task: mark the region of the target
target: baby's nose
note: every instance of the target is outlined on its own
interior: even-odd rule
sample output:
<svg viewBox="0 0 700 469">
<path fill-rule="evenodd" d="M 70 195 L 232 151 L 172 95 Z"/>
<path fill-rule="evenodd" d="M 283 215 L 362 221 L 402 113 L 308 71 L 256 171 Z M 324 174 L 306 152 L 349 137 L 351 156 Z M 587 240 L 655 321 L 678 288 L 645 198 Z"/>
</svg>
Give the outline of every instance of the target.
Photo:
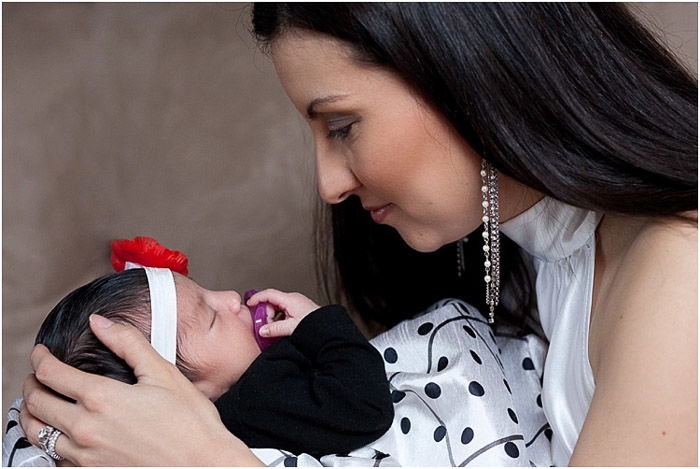
<svg viewBox="0 0 700 469">
<path fill-rule="evenodd" d="M 220 292 L 222 296 L 224 301 L 228 304 L 232 304 L 235 308 L 239 308 L 241 304 L 241 297 L 239 293 L 235 291 L 231 290 L 232 291 L 224 291 Z"/>
</svg>

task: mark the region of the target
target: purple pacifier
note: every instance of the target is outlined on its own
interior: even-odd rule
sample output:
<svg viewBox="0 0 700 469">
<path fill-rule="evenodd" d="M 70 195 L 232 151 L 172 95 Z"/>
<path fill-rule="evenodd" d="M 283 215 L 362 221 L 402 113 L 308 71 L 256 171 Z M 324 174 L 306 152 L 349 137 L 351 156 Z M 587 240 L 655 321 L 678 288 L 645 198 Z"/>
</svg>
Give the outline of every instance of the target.
<svg viewBox="0 0 700 469">
<path fill-rule="evenodd" d="M 269 338 L 261 337 L 259 333 L 260 328 L 268 323 L 266 308 L 267 304 L 266 302 L 260 302 L 255 307 L 250 309 L 253 325 L 255 339 L 261 350 L 264 350 L 279 340 L 281 337 L 271 337 Z M 258 291 L 254 290 L 248 290 L 244 295 L 244 301 L 245 303 Z"/>
</svg>

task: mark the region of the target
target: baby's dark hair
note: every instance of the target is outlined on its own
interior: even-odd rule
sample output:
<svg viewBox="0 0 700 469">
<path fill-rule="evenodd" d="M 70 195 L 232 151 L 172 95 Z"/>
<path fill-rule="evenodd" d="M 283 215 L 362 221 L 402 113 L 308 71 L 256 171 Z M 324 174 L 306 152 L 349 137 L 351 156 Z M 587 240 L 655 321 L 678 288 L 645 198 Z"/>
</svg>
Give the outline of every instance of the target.
<svg viewBox="0 0 700 469">
<path fill-rule="evenodd" d="M 44 344 L 59 360 L 83 371 L 108 377 L 130 384 L 136 383 L 135 375 L 129 365 L 106 347 L 92 332 L 89 326 L 89 317 L 92 313 L 101 315 L 118 323 L 133 325 L 150 340 L 151 313 L 150 308 L 150 297 L 147 277 L 143 269 L 132 269 L 103 276 L 73 291 L 65 297 L 53 308 L 44 321 L 37 335 L 35 344 Z M 176 364 L 182 373 L 192 381 L 198 376 L 195 370 L 185 362 L 177 346 Z M 178 334 L 178 345 L 182 341 Z"/>
</svg>

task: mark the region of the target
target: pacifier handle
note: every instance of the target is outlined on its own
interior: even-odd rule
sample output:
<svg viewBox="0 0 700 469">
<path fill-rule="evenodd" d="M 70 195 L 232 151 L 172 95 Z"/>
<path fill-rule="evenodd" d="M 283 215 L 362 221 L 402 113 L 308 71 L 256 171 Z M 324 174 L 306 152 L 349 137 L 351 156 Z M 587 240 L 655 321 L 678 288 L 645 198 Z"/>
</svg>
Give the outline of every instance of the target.
<svg viewBox="0 0 700 469">
<path fill-rule="evenodd" d="M 264 350 L 278 341 L 282 337 L 261 337 L 259 332 L 262 327 L 268 323 L 266 307 L 267 307 L 267 302 L 261 302 L 251 309 L 251 315 L 253 323 L 254 336 L 257 343 L 261 350 Z M 244 297 L 245 304 L 257 291 L 257 290 L 252 289 L 245 292 Z"/>
</svg>

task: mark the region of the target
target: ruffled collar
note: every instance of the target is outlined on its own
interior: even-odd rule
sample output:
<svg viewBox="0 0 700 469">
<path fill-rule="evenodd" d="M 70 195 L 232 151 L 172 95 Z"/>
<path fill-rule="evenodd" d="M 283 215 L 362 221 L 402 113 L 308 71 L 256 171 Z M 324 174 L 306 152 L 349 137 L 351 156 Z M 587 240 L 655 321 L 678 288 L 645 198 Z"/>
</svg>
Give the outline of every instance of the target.
<svg viewBox="0 0 700 469">
<path fill-rule="evenodd" d="M 554 261 L 571 256 L 576 251 L 582 247 L 593 235 L 602 217 L 602 213 L 592 211 L 569 205 L 550 197 L 545 197 L 529 209 L 504 223 L 500 224 L 500 230 L 523 249 L 535 257 L 550 261 Z"/>
</svg>

